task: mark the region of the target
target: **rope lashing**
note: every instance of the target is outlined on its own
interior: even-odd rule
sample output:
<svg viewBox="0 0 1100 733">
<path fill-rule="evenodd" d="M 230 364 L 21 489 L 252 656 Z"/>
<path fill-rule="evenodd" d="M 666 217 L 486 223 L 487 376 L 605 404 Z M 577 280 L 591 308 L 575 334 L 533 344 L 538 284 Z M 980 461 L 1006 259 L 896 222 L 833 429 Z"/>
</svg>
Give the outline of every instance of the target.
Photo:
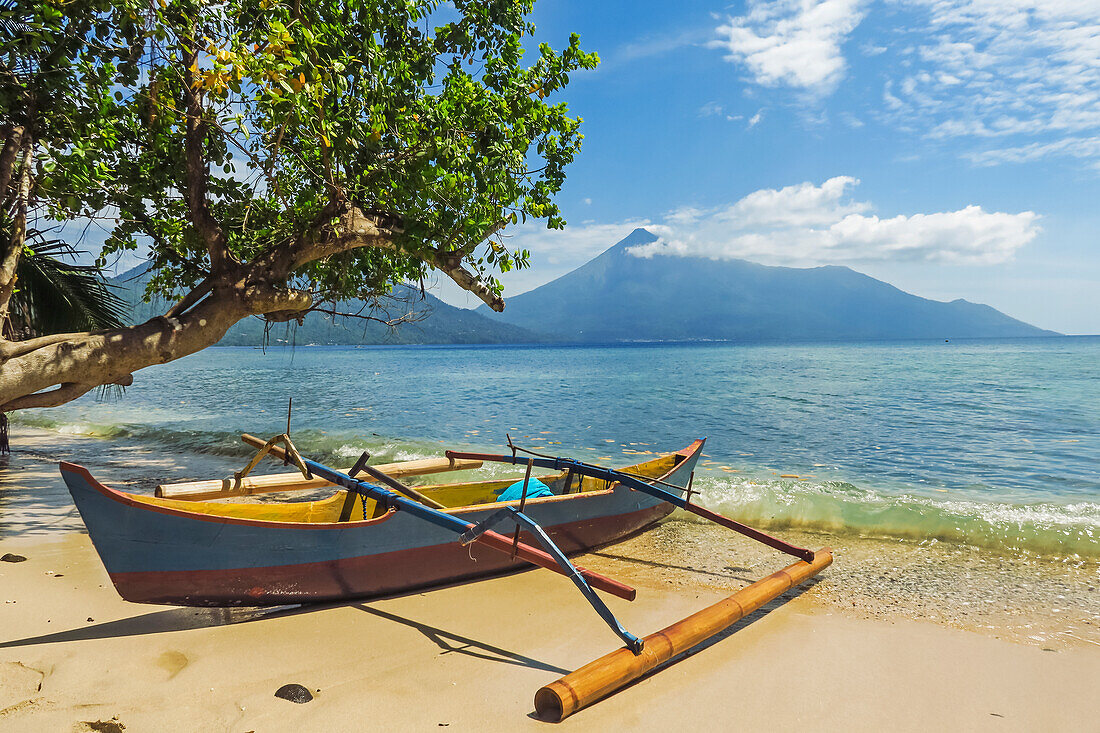
<svg viewBox="0 0 1100 733">
<path fill-rule="evenodd" d="M 302 473 L 307 480 L 312 480 L 313 476 L 293 444 L 288 434 L 284 433 L 270 439 L 264 445 L 241 471 L 234 473 L 234 477 L 239 484 L 271 450 L 277 443 L 283 443 L 286 449 L 285 455 Z"/>
</svg>

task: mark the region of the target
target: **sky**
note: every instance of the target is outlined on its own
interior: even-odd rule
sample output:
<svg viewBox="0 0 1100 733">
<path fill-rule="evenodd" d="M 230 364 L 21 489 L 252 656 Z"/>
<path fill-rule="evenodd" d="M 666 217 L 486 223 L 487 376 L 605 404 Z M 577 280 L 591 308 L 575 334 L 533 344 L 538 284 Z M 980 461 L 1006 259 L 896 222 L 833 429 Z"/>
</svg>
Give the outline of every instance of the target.
<svg viewBox="0 0 1100 733">
<path fill-rule="evenodd" d="M 583 120 L 584 144 L 558 200 L 569 226 L 557 233 L 528 223 L 506 231 L 509 246 L 531 249 L 532 268 L 502 277 L 507 299 L 576 268 L 642 225 L 661 239 L 634 252 L 637 256 L 735 258 L 796 268 L 841 263 L 926 298 L 982 302 L 1035 325 L 1070 334 L 1100 334 L 1100 0 L 785 0 L 748 3 L 539 0 L 534 13 L 539 39 L 561 49 L 576 31 L 585 49 L 600 54 L 599 69 L 575 75 L 561 97 Z M 453 304 L 474 307 L 474 298 L 440 281 L 437 294 Z"/>
</svg>

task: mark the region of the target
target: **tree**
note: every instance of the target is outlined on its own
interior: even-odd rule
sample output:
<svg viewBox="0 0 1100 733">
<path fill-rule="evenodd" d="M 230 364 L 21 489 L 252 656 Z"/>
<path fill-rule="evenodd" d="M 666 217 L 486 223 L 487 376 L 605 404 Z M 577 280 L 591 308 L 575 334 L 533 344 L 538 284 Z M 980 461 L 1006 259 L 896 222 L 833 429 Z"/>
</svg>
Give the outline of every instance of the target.
<svg viewBox="0 0 1100 733">
<path fill-rule="evenodd" d="M 397 281 L 421 279 L 430 268 L 440 271 L 498 311 L 504 304 L 495 274 L 528 264 L 529 252 L 508 250 L 499 235 L 504 226 L 534 217 L 557 229 L 565 225 L 553 200 L 580 145 L 579 120 L 546 99 L 566 85 L 573 70 L 595 68 L 597 56 L 581 51 L 576 34 L 560 53 L 541 43 L 529 64 L 523 60 L 535 28 L 528 19 L 534 0 L 319 0 L 311 2 L 266 0 L 72 0 L 0 7 L 0 25 L 19 28 L 0 42 L 0 193 L 10 236 L 0 243 L 0 334 L 4 330 L 29 220 L 92 220 L 109 230 L 99 261 L 147 245 L 156 274 L 147 293 L 176 301 L 163 315 L 133 327 L 0 340 L 0 411 L 62 404 L 101 384 L 129 383 L 136 369 L 180 358 L 217 342 L 234 322 L 251 315 L 284 322 L 335 300 L 380 297 Z"/>
</svg>

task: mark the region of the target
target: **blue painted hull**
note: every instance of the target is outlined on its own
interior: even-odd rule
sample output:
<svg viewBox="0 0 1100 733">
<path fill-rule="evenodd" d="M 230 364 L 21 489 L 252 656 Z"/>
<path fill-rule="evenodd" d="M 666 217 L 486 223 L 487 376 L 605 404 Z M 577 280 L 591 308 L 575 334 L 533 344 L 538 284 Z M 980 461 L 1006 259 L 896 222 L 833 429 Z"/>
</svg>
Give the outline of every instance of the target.
<svg viewBox="0 0 1100 733">
<path fill-rule="evenodd" d="M 211 515 L 143 503 L 99 483 L 81 466 L 62 462 L 61 471 L 96 548 L 119 594 L 128 601 L 152 603 L 215 606 L 288 604 L 390 594 L 514 570 L 521 566 L 502 554 L 474 545 L 462 548 L 453 533 L 399 511 L 366 521 L 338 523 L 275 522 Z M 617 486 L 609 490 L 528 500 L 526 510 L 568 555 L 620 540 L 654 523 L 671 512 L 673 507 L 641 492 Z M 673 484 L 686 484 L 702 449 L 702 440 L 679 453 L 679 463 L 663 478 Z M 451 512 L 457 517 L 476 524 L 498 508 L 499 504 Z"/>
</svg>

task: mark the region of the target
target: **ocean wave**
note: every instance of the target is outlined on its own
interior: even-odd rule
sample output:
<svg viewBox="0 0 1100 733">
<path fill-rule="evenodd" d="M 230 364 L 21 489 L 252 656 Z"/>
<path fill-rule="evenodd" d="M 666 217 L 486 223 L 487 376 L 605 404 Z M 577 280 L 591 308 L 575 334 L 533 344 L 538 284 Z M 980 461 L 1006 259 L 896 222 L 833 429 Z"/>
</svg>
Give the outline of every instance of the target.
<svg viewBox="0 0 1100 733">
<path fill-rule="evenodd" d="M 111 439 L 167 449 L 175 452 L 246 458 L 254 454 L 256 450 L 241 440 L 241 431 L 146 425 L 131 423 L 109 424 L 78 420 L 53 419 L 45 414 L 14 414 L 11 419 L 18 424 L 49 430 L 66 435 Z M 371 433 L 355 434 L 343 431 L 326 431 L 304 428 L 293 432 L 292 437 L 295 445 L 301 453 L 319 462 L 342 467 L 349 465 L 365 450 L 379 463 L 415 460 L 441 456 L 444 448 L 440 443 L 401 441 Z"/>
<path fill-rule="evenodd" d="M 1100 503 L 1084 501 L 1069 503 L 1008 503 L 886 492 L 839 481 L 822 482 L 738 476 L 716 476 L 704 470 L 696 475 L 695 486 L 700 492 L 699 503 L 741 521 L 770 530 L 799 529 L 921 542 L 936 540 L 961 543 L 1008 552 L 1030 553 L 1046 556 L 1100 559 Z M 214 431 L 180 426 L 154 426 L 131 423 L 107 424 L 53 417 L 42 413 L 16 413 L 11 418 L 17 423 L 71 435 L 111 439 L 188 454 L 205 454 L 241 459 L 241 466 L 255 451 L 240 440 L 240 432 L 229 430 Z M 441 456 L 446 448 L 480 448 L 476 445 L 406 440 L 381 435 L 302 428 L 293 432 L 294 443 L 303 454 L 325 464 L 341 467 L 349 465 L 366 449 L 377 464 Z M 514 465 L 487 463 L 476 475 L 490 480 L 521 474 Z M 691 522 L 696 518 L 679 512 L 678 516 Z M 612 466 L 619 461 L 599 461 Z"/>
<path fill-rule="evenodd" d="M 767 529 L 797 529 L 916 541 L 949 541 L 1003 551 L 1062 557 L 1100 558 L 1100 503 L 1082 502 L 1063 504 L 1044 502 L 1018 504 L 929 497 L 910 494 L 892 495 L 838 481 L 815 482 L 696 476 L 695 487 L 700 490 L 700 504 L 747 523 Z"/>
</svg>

